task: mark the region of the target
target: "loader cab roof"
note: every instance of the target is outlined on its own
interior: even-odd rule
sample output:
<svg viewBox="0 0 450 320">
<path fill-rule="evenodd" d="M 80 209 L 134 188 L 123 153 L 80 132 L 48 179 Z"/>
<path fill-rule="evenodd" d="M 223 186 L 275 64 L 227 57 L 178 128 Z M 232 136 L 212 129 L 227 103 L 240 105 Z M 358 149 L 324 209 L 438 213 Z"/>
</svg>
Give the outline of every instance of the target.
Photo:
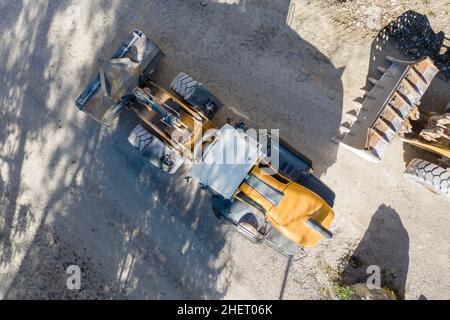
<svg viewBox="0 0 450 320">
<path fill-rule="evenodd" d="M 230 125 L 227 124 L 213 134 L 215 140 L 203 150 L 199 150 L 200 156 L 195 157 L 191 176 L 200 183 L 208 187 L 214 192 L 220 195 L 226 199 L 232 199 L 233 195 L 254 165 L 258 162 L 260 155 L 260 148 L 258 142 L 243 132 L 236 129 Z"/>
</svg>

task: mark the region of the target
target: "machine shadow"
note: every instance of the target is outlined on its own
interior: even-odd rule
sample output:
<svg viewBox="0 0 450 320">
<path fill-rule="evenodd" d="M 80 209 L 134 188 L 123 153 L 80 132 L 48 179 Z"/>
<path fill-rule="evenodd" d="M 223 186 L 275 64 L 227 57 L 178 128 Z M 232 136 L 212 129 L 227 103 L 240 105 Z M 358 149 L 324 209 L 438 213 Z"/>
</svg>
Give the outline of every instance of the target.
<svg viewBox="0 0 450 320">
<path fill-rule="evenodd" d="M 385 205 L 381 205 L 375 213 L 366 232 L 350 258 L 348 263 L 344 266 L 342 275 L 344 283 L 351 285 L 365 283 L 370 275 L 367 272 L 369 266 L 379 266 L 381 273 L 381 287 L 386 288 L 394 292 L 398 297 L 403 298 L 405 293 L 407 276 L 409 264 L 409 238 L 408 233 L 403 225 L 397 212 L 393 209 Z"/>
<path fill-rule="evenodd" d="M 120 129 L 114 132 L 85 117 L 81 122 L 74 106 L 75 99 L 89 79 L 98 62 L 95 58 L 82 68 L 76 67 L 76 73 L 67 57 L 77 42 L 76 30 L 70 31 L 64 39 L 65 43 L 53 43 L 50 36 L 53 26 L 66 12 L 72 2 L 56 2 L 36 8 L 18 1 L 7 6 L 2 14 L 11 17 L 1 25 L 9 36 L 2 45 L 1 94 L 0 162 L 3 168 L 0 177 L 0 266 L 3 275 L 0 296 L 7 299 L 63 299 L 130 298 L 151 299 L 222 298 L 228 286 L 228 278 L 225 272 L 226 258 L 222 260 L 218 257 L 226 252 L 224 232 L 214 224 L 214 218 L 203 214 L 211 205 L 195 188 L 176 190 L 181 183 L 152 169 L 128 144 Z M 113 27 L 107 31 L 92 28 L 89 32 L 96 41 L 94 57 L 102 57 L 101 51 L 112 52 L 119 43 L 110 43 L 117 31 Z M 99 3 L 89 2 L 87 21 L 91 21 L 94 15 L 107 15 L 112 19 L 121 19 L 115 15 L 121 10 L 105 2 Z M 81 268 L 81 290 L 68 290 L 66 268 L 75 264 Z M 14 17 L 23 17 L 32 28 L 20 29 Z M 17 59 L 17 40 L 26 43 Z M 39 161 L 37 170 L 30 169 L 30 161 Z M 37 191 L 41 191 L 35 198 L 29 196 Z"/>
<path fill-rule="evenodd" d="M 421 101 L 420 110 L 442 113 L 450 100 L 450 39 L 441 31 L 435 33 L 427 16 L 411 10 L 402 14 L 383 28 L 374 39 L 371 45 L 370 61 L 367 78 L 378 79 L 382 74 L 377 68 L 378 66 L 386 68 L 390 65 L 386 57 L 391 56 L 400 60 L 409 61 L 415 61 L 425 57 L 431 57 L 440 71 L 433 81 Z M 434 159 L 434 155 L 405 143 L 404 145 L 404 161 L 406 166 L 413 158 L 419 157 L 422 159 Z M 370 90 L 373 84 L 366 80 L 366 86 L 362 89 Z"/>
</svg>

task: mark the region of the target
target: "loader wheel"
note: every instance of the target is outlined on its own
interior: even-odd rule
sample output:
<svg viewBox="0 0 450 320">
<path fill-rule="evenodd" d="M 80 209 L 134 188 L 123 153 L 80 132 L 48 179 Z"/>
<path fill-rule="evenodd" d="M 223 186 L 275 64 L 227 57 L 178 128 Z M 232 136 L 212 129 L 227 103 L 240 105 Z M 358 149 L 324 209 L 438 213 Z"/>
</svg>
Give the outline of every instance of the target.
<svg viewBox="0 0 450 320">
<path fill-rule="evenodd" d="M 180 96 L 198 112 L 203 117 L 207 118 L 210 120 L 212 120 L 214 116 L 223 105 L 218 98 L 213 95 L 210 91 L 199 82 L 195 80 L 191 77 L 185 73 L 181 73 L 171 82 L 171 89 Z"/>
<path fill-rule="evenodd" d="M 425 187 L 427 189 L 437 194 L 441 195 L 445 198 L 450 201 L 450 171 L 435 164 L 424 160 L 418 159 L 413 159 L 409 164 L 406 170 L 405 175 L 409 178 Z"/>
<path fill-rule="evenodd" d="M 177 93 L 181 96 L 186 100 L 190 99 L 189 98 L 192 94 L 193 93 L 196 86 L 201 84 L 190 76 L 182 72 L 182 73 L 175 77 L 171 84 L 171 89 Z"/>
<path fill-rule="evenodd" d="M 139 124 L 130 134 L 128 138 L 129 143 L 137 149 L 138 151 L 143 152 L 151 142 L 153 138 L 153 137 L 143 126 Z"/>
</svg>

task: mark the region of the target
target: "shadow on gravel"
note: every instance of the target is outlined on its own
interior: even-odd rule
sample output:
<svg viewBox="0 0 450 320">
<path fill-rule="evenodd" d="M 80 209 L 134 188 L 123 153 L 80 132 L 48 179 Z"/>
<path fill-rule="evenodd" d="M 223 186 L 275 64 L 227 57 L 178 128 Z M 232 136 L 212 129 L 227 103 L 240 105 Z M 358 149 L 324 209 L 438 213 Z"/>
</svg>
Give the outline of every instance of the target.
<svg viewBox="0 0 450 320">
<path fill-rule="evenodd" d="M 375 40 L 372 52 L 382 50 L 385 45 L 389 43 L 401 54 L 411 60 L 417 60 L 427 56 L 433 59 L 437 66 L 441 70 L 440 77 L 450 79 L 450 39 L 442 31 L 436 32 L 433 29 L 427 16 L 411 10 L 403 13 L 395 20 L 391 22 L 381 30 Z"/>
<path fill-rule="evenodd" d="M 113 52 L 123 39 L 119 37 L 131 30 L 116 30 L 120 6 L 106 2 L 83 2 L 81 19 L 84 26 L 79 30 L 68 27 L 65 17 L 78 9 L 69 1 L 41 2 L 28 5 L 23 0 L 2 5 L 1 18 L 2 35 L 0 71 L 0 251 L 0 297 L 9 299 L 116 298 L 166 299 L 171 298 L 222 298 L 228 284 L 227 275 L 222 273 L 225 263 L 218 261 L 218 255 L 226 249 L 223 232 L 214 223 L 214 217 L 204 217 L 210 205 L 194 188 L 177 190 L 180 185 L 150 168 L 128 144 L 122 128 L 123 118 L 118 131 L 112 133 L 87 118 L 81 118 L 74 106 L 75 99 L 90 79 L 104 52 Z M 82 270 L 81 290 L 66 290 L 66 267 L 77 264 Z M 92 56 L 84 63 L 74 57 L 87 46 L 80 44 L 81 39 L 94 41 Z M 109 29 L 92 23 L 99 16 L 112 22 Z"/>
<path fill-rule="evenodd" d="M 348 264 L 344 267 L 342 275 L 344 282 L 349 285 L 357 284 L 366 282 L 370 274 L 367 273 L 367 268 L 372 265 L 379 266 L 381 273 L 381 286 L 395 292 L 398 297 L 404 298 L 406 282 L 409 265 L 409 236 L 397 212 L 393 209 L 385 205 L 381 205 L 375 213 L 365 234 L 350 258 Z"/>
<path fill-rule="evenodd" d="M 441 72 L 439 74 L 428 90 L 423 99 L 424 104 L 433 104 L 433 109 L 436 110 L 444 109 L 448 102 L 449 93 L 442 89 L 448 86 L 448 79 L 450 79 L 450 49 L 449 51 L 450 40 L 442 31 L 436 33 L 431 26 L 427 16 L 413 11 L 407 11 L 383 28 L 374 39 L 371 46 L 370 63 L 367 78 L 371 77 L 376 79 L 380 77 L 381 73 L 377 70 L 377 66 L 386 67 L 390 64 L 386 59 L 387 56 L 392 56 L 398 59 L 408 61 L 415 61 L 427 56 L 431 57 Z M 367 80 L 367 85 L 369 90 L 372 85 Z"/>
<path fill-rule="evenodd" d="M 249 71 L 247 79 L 237 75 L 233 75 L 233 81 L 244 82 L 255 82 L 249 92 L 236 92 L 238 96 L 247 95 L 241 100 L 247 117 L 255 120 L 255 127 L 279 128 L 281 137 L 307 157 L 311 158 L 316 175 L 320 177 L 335 163 L 338 146 L 330 140 L 338 132 L 343 110 L 343 87 L 341 77 L 344 69 L 335 67 L 330 60 L 313 45 L 303 39 L 297 31 L 291 28 L 294 19 L 298 25 L 302 24 L 302 8 L 295 2 L 290 0 L 270 1 L 241 1 L 237 4 L 226 7 L 217 4 L 217 12 L 231 13 L 242 17 L 242 22 L 239 26 L 238 38 L 239 44 L 230 50 L 235 56 L 234 61 L 244 60 L 248 62 L 248 67 L 244 67 L 243 72 Z M 224 22 L 223 29 L 228 28 Z"/>
</svg>

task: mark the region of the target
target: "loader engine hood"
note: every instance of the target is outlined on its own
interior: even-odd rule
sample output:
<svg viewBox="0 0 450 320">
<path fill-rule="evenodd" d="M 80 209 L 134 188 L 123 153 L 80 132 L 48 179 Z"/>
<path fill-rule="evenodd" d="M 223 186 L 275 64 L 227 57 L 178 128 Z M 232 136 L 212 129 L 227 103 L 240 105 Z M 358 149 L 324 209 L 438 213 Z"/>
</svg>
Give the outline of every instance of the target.
<svg viewBox="0 0 450 320">
<path fill-rule="evenodd" d="M 307 247 L 311 247 L 315 245 L 322 239 L 321 235 L 308 227 L 305 222 L 311 218 L 318 222 L 326 228 L 329 228 L 334 218 L 334 212 L 323 199 L 311 191 L 295 183 L 291 183 L 284 191 L 284 197 L 278 206 L 272 208 L 268 214 L 267 218 L 270 223 L 287 238 L 296 243 Z"/>
<path fill-rule="evenodd" d="M 331 207 L 322 198 L 312 191 L 289 179 L 263 174 L 261 169 L 256 165 L 250 173 L 248 177 L 239 188 L 236 197 L 254 207 L 264 214 L 268 222 L 284 236 L 295 243 L 307 247 L 311 247 L 315 245 L 322 239 L 322 235 L 310 227 L 306 222 L 311 219 L 322 226 L 328 229 L 333 221 L 334 213 Z"/>
</svg>

